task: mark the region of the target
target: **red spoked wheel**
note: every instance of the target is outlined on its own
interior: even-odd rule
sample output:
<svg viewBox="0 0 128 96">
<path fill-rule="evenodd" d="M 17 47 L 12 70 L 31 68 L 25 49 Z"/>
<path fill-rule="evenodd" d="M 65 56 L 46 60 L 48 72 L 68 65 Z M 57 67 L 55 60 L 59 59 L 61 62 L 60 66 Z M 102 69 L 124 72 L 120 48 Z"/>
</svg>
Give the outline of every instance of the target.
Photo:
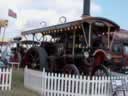
<svg viewBox="0 0 128 96">
<path fill-rule="evenodd" d="M 106 60 L 105 52 L 101 50 L 99 51 L 97 51 L 97 52 L 94 57 L 95 57 L 95 63 L 93 67 L 93 69 L 91 75 L 94 76 L 108 76 L 109 75 L 107 67 L 104 65 L 104 61 Z"/>
<path fill-rule="evenodd" d="M 92 72 L 92 76 L 109 76 L 109 72 L 107 68 L 108 67 L 103 66 L 105 65 L 101 65 L 99 66 L 94 68 Z"/>
</svg>

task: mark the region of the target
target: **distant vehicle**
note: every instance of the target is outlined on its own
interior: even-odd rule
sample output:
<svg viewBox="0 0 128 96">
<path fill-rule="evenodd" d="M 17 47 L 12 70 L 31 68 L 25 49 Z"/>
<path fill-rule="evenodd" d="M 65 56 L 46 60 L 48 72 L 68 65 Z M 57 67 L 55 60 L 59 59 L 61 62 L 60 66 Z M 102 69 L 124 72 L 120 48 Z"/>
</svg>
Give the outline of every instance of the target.
<svg viewBox="0 0 128 96">
<path fill-rule="evenodd" d="M 31 47 L 33 44 L 37 45 L 40 43 L 35 41 L 29 40 L 25 41 L 27 40 L 22 40 L 22 38 L 20 37 L 15 37 L 13 41 L 11 41 L 11 43 L 17 45 L 15 47 L 11 47 L 11 53 L 10 60 L 8 61 L 13 62 L 19 62 L 20 63 L 20 67 L 24 67 L 25 66 L 23 62 L 23 58 L 25 53 L 26 53 L 27 49 Z"/>
<path fill-rule="evenodd" d="M 128 31 L 126 30 L 120 30 L 120 31 L 115 33 L 114 36 L 113 41 L 113 45 L 111 46 L 112 48 L 111 47 L 112 53 L 112 61 L 111 66 L 112 70 L 117 71 L 119 71 L 128 67 Z"/>
</svg>

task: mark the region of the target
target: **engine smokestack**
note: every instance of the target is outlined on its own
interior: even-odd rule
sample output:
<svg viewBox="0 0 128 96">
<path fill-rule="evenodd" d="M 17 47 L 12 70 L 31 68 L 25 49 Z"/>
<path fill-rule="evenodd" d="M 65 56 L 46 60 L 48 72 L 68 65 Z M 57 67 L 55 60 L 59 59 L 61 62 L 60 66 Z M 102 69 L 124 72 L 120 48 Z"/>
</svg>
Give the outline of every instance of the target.
<svg viewBox="0 0 128 96">
<path fill-rule="evenodd" d="M 84 0 L 83 9 L 83 13 L 82 17 L 89 16 L 90 16 L 90 0 Z"/>
</svg>

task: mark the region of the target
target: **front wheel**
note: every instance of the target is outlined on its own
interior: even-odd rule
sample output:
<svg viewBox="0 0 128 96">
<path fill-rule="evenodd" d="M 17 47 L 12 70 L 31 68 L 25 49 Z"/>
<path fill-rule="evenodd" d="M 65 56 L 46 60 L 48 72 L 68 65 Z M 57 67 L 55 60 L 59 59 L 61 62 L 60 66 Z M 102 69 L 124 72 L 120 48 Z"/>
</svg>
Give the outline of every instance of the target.
<svg viewBox="0 0 128 96">
<path fill-rule="evenodd" d="M 109 72 L 107 68 L 108 67 L 103 66 L 105 65 L 101 65 L 99 66 L 94 68 L 92 74 L 92 76 L 109 76 Z"/>
</svg>

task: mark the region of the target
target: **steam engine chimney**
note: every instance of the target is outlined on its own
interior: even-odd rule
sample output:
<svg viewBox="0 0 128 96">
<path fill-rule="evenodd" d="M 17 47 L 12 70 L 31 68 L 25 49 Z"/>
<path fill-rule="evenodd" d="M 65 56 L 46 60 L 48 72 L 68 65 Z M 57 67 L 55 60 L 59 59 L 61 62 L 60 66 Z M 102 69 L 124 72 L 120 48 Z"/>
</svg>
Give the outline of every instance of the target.
<svg viewBox="0 0 128 96">
<path fill-rule="evenodd" d="M 87 16 L 90 16 L 90 0 L 84 0 L 83 9 L 83 15 L 82 16 L 83 18 Z"/>
</svg>

